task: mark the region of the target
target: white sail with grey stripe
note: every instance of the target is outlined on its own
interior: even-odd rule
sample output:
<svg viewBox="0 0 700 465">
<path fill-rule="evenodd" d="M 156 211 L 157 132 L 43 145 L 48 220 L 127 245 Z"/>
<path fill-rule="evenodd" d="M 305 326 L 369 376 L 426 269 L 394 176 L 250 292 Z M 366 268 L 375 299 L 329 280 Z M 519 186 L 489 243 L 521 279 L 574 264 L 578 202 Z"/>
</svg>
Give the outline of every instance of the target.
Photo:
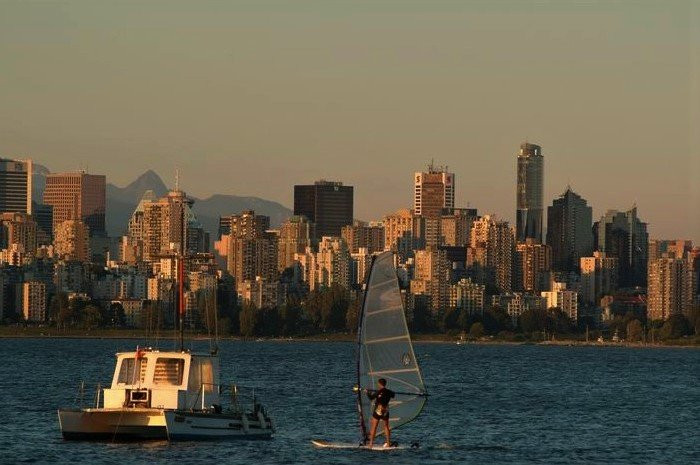
<svg viewBox="0 0 700 465">
<path fill-rule="evenodd" d="M 376 389 L 377 379 L 382 378 L 387 379 L 387 388 L 395 392 L 397 396 L 390 402 L 390 424 L 393 429 L 412 421 L 421 411 L 426 401 L 427 393 L 415 355 L 407 325 L 392 252 L 384 252 L 374 257 L 368 278 L 364 300 L 358 323 L 358 339 L 357 368 L 358 386 L 363 389 L 358 391 L 358 407 L 362 434 L 366 437 L 372 413 L 371 402 L 362 390 Z"/>
</svg>

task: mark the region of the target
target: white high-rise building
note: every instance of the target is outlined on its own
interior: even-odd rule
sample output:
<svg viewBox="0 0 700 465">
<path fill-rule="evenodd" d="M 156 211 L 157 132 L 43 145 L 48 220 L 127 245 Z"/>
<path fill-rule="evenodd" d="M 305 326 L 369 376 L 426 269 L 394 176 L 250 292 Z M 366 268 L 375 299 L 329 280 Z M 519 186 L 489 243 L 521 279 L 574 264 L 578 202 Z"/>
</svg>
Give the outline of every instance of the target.
<svg viewBox="0 0 700 465">
<path fill-rule="evenodd" d="M 580 257 L 581 287 L 582 301 L 589 304 L 598 304 L 600 298 L 616 291 L 618 286 L 618 272 L 619 260 L 615 257 L 608 257 L 605 252 L 601 252 L 595 251 L 592 257 Z"/>
<path fill-rule="evenodd" d="M 574 291 L 566 289 L 566 283 L 560 282 L 554 282 L 552 291 L 541 292 L 541 296 L 546 299 L 546 308 L 557 308 L 563 311 L 571 320 L 576 321 L 578 314 L 578 293 Z"/>
</svg>

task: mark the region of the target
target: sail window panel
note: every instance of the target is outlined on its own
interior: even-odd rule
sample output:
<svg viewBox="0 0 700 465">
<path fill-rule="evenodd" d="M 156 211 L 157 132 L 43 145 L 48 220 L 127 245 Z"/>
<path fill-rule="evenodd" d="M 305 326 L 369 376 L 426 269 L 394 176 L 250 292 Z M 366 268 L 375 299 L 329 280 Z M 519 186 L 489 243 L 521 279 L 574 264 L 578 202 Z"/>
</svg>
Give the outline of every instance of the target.
<svg viewBox="0 0 700 465">
<path fill-rule="evenodd" d="M 405 317 L 403 313 L 403 307 L 396 310 L 365 316 L 365 327 L 363 328 L 364 334 L 363 341 L 371 344 L 375 340 L 380 340 L 396 337 L 402 337 L 408 338 L 405 328 Z"/>
<path fill-rule="evenodd" d="M 117 384 L 131 385 L 145 382 L 145 378 L 147 367 L 147 358 L 136 359 L 132 357 L 122 359 Z"/>
<path fill-rule="evenodd" d="M 182 384 L 184 365 L 184 359 L 166 358 L 157 358 L 154 371 L 154 384 L 161 385 L 167 385 L 178 386 Z"/>
<path fill-rule="evenodd" d="M 368 358 L 371 362 L 367 368 L 370 372 L 375 373 L 379 372 L 384 373 L 397 370 L 415 369 L 416 366 L 410 344 L 406 338 L 402 341 L 392 341 L 374 345 L 366 345 L 365 348 Z"/>
<path fill-rule="evenodd" d="M 372 286 L 367 301 L 367 313 L 370 314 L 380 311 L 384 309 L 402 306 L 403 304 L 396 280 L 394 279 L 378 287 Z"/>
</svg>

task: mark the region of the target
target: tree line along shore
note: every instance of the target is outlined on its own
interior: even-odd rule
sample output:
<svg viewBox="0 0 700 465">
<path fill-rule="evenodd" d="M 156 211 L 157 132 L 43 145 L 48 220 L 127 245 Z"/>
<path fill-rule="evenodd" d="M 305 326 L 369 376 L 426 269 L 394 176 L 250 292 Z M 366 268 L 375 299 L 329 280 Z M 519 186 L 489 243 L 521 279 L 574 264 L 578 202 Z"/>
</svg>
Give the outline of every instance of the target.
<svg viewBox="0 0 700 465">
<path fill-rule="evenodd" d="M 559 309 L 537 309 L 524 311 L 517 319 L 509 315 L 504 308 L 493 306 L 477 313 L 456 310 L 434 313 L 417 306 L 407 317 L 412 335 L 417 341 L 426 340 L 441 342 L 466 342 L 579 344 L 622 343 L 634 345 L 700 345 L 700 307 L 694 307 L 688 315 L 677 314 L 664 321 L 648 321 L 644 313 L 627 312 L 614 314 L 613 318 L 604 322 L 583 318 L 574 323 Z M 200 321 L 186 321 L 186 330 L 191 337 L 206 337 L 216 333 L 223 338 L 250 338 L 321 340 L 353 340 L 362 303 L 339 285 L 309 293 L 305 298 L 290 298 L 285 305 L 259 309 L 247 304 L 230 303 L 214 307 L 204 302 L 199 312 Z M 78 299 L 69 300 L 58 294 L 50 301 L 48 323 L 33 326 L 21 321 L 6 320 L 4 325 L 0 325 L 0 336 L 137 338 L 152 337 L 167 338 L 174 334 L 174 316 L 156 303 L 147 306 L 139 314 L 139 320 L 133 321 L 118 302 L 104 307 Z"/>
</svg>

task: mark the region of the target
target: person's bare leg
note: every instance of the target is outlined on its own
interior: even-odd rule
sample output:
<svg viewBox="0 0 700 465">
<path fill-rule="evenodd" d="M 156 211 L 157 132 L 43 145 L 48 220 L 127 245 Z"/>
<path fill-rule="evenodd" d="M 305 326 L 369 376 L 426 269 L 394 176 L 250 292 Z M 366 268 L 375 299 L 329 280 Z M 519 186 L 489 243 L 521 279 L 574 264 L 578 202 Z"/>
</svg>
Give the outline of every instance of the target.
<svg viewBox="0 0 700 465">
<path fill-rule="evenodd" d="M 372 418 L 370 430 L 369 442 L 368 446 L 371 448 L 373 445 L 379 421 L 375 418 Z"/>
<path fill-rule="evenodd" d="M 391 447 L 391 433 L 388 419 L 384 419 L 384 428 L 386 439 L 386 444 Z"/>
</svg>

